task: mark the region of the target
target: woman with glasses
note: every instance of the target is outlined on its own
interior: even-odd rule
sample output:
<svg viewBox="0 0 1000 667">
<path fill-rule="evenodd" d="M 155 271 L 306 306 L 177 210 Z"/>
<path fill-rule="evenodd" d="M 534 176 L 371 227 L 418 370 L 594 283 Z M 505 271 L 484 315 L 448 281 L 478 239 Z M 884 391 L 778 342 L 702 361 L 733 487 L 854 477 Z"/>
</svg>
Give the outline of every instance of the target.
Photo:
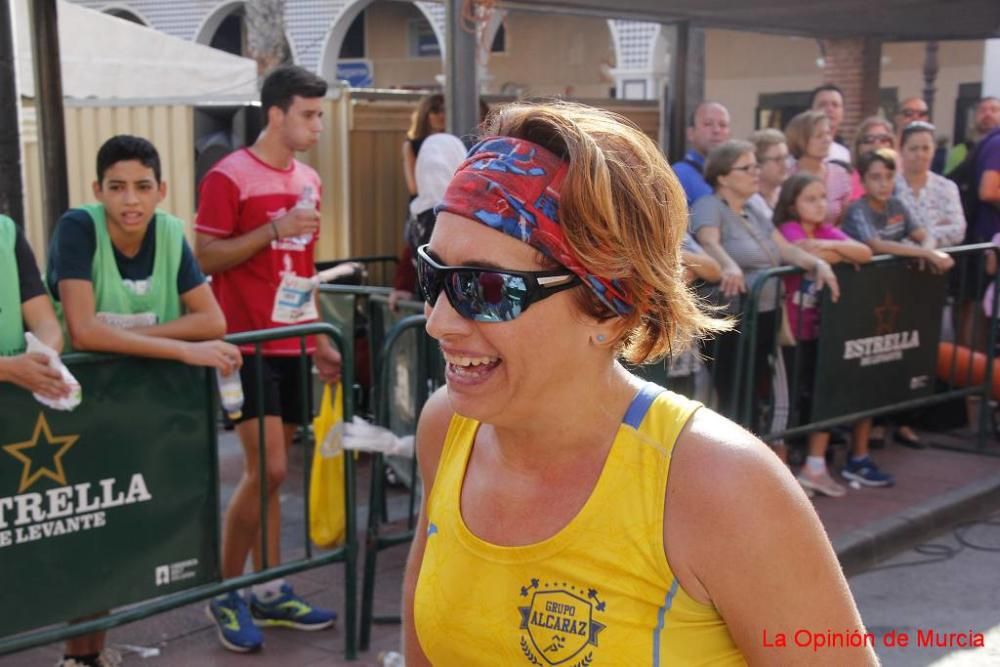
<svg viewBox="0 0 1000 667">
<path fill-rule="evenodd" d="M 619 360 L 640 364 L 686 346 L 692 338 L 726 326 L 704 314 L 684 284 L 679 248 L 686 221 L 685 195 L 655 143 L 634 126 L 608 112 L 575 105 L 514 103 L 499 111 L 450 184 L 429 244 L 418 249 L 420 284 L 427 300 L 427 332 L 439 341 L 446 363 L 447 387 L 434 394 L 422 411 L 416 440 L 425 493 L 403 587 L 406 665 L 623 664 L 737 664 L 774 660 L 761 633 L 833 628 L 865 633 L 851 595 L 818 519 L 788 471 L 753 436 L 696 403 L 631 376 Z M 871 648 L 820 649 L 790 646 L 781 651 L 783 663 L 875 664 Z"/>
<path fill-rule="evenodd" d="M 784 134 L 777 129 L 767 128 L 753 132 L 747 140 L 753 144 L 757 161 L 760 166 L 758 182 L 758 192 L 749 199 L 747 205 L 759 217 L 769 220 L 773 219 L 774 210 L 782 185 L 788 177 L 789 152 Z M 783 355 L 773 354 L 772 379 L 771 383 L 773 398 L 770 424 L 766 432 L 773 433 L 784 431 L 787 427 L 790 407 L 788 393 L 788 377 Z M 776 439 L 770 443 L 781 460 L 787 461 L 787 449 L 784 439 Z"/>
<path fill-rule="evenodd" d="M 850 201 L 851 189 L 850 166 L 835 160 L 827 160 L 833 140 L 833 136 L 827 116 L 821 111 L 806 111 L 792 118 L 785 131 L 788 147 L 796 162 L 793 173 L 809 173 L 823 180 L 826 187 L 828 205 L 826 223 L 835 226 L 839 224 L 842 213 Z"/>
<path fill-rule="evenodd" d="M 706 252 L 721 264 L 722 274 L 719 290 L 730 314 L 739 318 L 746 308 L 742 296 L 749 293 L 756 279 L 766 271 L 784 263 L 793 264 L 809 271 L 816 271 L 819 288 L 828 284 L 836 298 L 838 286 L 830 266 L 824 261 L 788 243 L 775 228 L 769 217 L 764 217 L 746 203 L 758 190 L 760 169 L 753 144 L 743 141 L 731 140 L 712 150 L 705 161 L 705 178 L 715 192 L 696 201 L 691 211 L 691 230 Z M 759 423 L 763 405 L 772 395 L 772 390 L 784 387 L 784 377 L 777 384 L 772 381 L 772 362 L 777 349 L 780 281 L 772 277 L 763 286 L 758 296 L 757 335 L 753 355 L 754 361 L 753 376 L 750 381 L 754 398 L 750 425 L 755 430 L 770 431 L 769 427 Z M 735 330 L 722 334 L 716 342 L 712 373 L 722 413 L 735 419 L 742 396 L 737 396 L 747 379 L 735 384 L 739 348 L 749 328 L 744 323 Z M 787 395 L 774 397 L 777 403 L 787 405 Z"/>
<path fill-rule="evenodd" d="M 750 206 L 760 206 L 761 212 L 765 213 L 768 218 L 772 217 L 774 208 L 778 200 L 782 184 L 788 177 L 789 152 L 785 136 L 779 130 L 772 128 L 766 128 L 753 132 L 748 139 L 754 146 L 756 158 L 760 168 L 758 183 L 758 194 L 750 199 Z"/>
<path fill-rule="evenodd" d="M 856 201 L 865 195 L 865 189 L 856 167 L 858 159 L 865 154 L 880 148 L 896 149 L 894 128 L 891 122 L 878 116 L 871 116 L 862 121 L 856 133 L 853 153 L 855 169 L 851 173 L 851 189 L 850 201 Z"/>
<path fill-rule="evenodd" d="M 895 126 L 898 133 L 896 137 L 896 145 L 902 147 L 902 132 L 905 127 L 914 122 L 923 122 L 928 123 L 930 119 L 930 115 L 929 108 L 925 100 L 919 96 L 913 96 L 903 100 L 900 104 L 895 115 Z"/>
</svg>

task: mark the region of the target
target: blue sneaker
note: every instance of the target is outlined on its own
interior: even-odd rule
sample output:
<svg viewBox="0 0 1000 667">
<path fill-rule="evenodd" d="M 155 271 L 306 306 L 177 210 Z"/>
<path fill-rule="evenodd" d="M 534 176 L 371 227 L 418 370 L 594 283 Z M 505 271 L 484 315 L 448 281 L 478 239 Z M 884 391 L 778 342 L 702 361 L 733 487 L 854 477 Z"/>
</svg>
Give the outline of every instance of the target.
<svg viewBox="0 0 1000 667">
<path fill-rule="evenodd" d="M 335 612 L 313 607 L 294 594 L 290 584 L 284 583 L 281 587 L 281 594 L 274 599 L 266 602 L 262 600 L 255 595 L 251 595 L 250 612 L 256 624 L 268 626 L 280 626 L 309 631 L 325 629 L 332 626 L 337 618 Z"/>
<path fill-rule="evenodd" d="M 232 591 L 226 594 L 213 598 L 206 609 L 208 616 L 216 624 L 219 638 L 224 647 L 232 651 L 244 653 L 254 652 L 260 650 L 263 644 L 263 637 L 261 631 L 254 623 L 247 603 L 237 592 Z"/>
<path fill-rule="evenodd" d="M 862 485 L 870 487 L 886 487 L 893 486 L 895 482 L 894 478 L 891 474 L 881 471 L 871 459 L 867 457 L 858 461 L 852 460 L 849 456 L 845 467 L 840 474 L 844 477 L 849 480 L 855 481 Z"/>
</svg>

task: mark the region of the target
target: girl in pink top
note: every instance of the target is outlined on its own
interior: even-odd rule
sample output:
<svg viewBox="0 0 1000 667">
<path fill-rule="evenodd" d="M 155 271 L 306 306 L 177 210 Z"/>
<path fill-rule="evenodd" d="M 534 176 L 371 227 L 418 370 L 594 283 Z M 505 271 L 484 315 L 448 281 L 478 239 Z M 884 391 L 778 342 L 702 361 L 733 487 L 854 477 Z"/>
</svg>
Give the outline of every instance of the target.
<svg viewBox="0 0 1000 667">
<path fill-rule="evenodd" d="M 781 234 L 791 243 L 832 264 L 840 262 L 864 263 L 870 261 L 872 253 L 869 247 L 848 237 L 841 231 L 827 222 L 827 196 L 825 183 L 817 176 L 805 172 L 794 175 L 783 184 L 774 215 L 774 222 Z M 785 278 L 785 303 L 791 329 L 797 341 L 798 349 L 785 347 L 786 365 L 798 377 L 799 423 L 808 423 L 815 377 L 819 329 L 819 295 L 811 278 L 805 273 Z M 846 488 L 833 480 L 826 468 L 825 455 L 829 440 L 829 432 L 819 431 L 808 434 L 809 455 L 798 477 L 800 484 L 808 490 L 834 497 L 845 496 Z"/>
</svg>

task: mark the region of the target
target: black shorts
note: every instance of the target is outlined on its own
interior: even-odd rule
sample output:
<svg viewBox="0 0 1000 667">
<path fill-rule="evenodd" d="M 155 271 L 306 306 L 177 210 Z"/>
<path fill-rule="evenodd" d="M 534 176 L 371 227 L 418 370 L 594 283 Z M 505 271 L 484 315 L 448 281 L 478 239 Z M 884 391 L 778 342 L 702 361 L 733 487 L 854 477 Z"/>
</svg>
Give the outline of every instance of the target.
<svg viewBox="0 0 1000 667">
<path fill-rule="evenodd" d="M 284 423 L 303 425 L 303 407 L 305 406 L 307 422 L 312 420 L 312 388 L 311 359 L 309 359 L 305 381 L 305 391 L 303 395 L 303 381 L 299 357 L 286 357 L 264 356 L 261 359 L 261 375 L 263 383 L 263 415 L 268 416 L 280 416 Z M 256 378 L 257 356 L 252 354 L 243 354 L 243 366 L 240 371 L 244 396 L 244 403 L 241 416 L 236 423 L 260 417 Z"/>
</svg>

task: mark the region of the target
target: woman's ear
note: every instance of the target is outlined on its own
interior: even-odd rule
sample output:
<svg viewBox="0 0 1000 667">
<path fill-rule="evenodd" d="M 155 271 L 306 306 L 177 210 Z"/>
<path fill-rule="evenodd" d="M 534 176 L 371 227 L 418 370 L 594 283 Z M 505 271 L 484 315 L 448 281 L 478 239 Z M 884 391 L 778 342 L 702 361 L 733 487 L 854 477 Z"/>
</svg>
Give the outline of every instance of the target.
<svg viewBox="0 0 1000 667">
<path fill-rule="evenodd" d="M 592 326 L 589 334 L 590 340 L 590 344 L 599 347 L 610 347 L 616 345 L 624 334 L 624 323 L 621 318 L 617 317 L 600 322 L 595 322 Z"/>
</svg>

